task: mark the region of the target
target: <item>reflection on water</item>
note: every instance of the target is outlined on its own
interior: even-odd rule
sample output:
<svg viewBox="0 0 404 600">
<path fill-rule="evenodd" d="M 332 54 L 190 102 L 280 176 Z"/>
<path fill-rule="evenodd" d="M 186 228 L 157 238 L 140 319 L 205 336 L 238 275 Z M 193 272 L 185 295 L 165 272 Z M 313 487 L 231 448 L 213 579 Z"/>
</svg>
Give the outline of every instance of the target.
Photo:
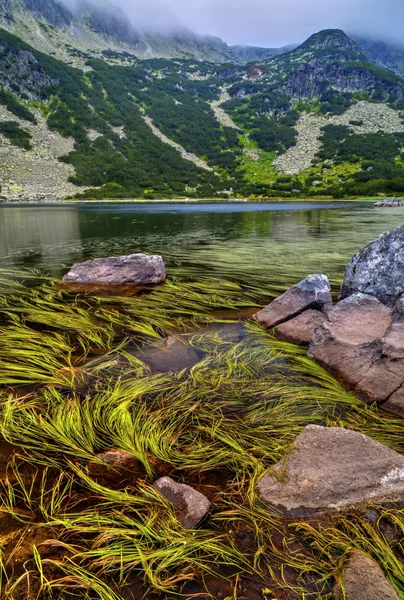
<svg viewBox="0 0 404 600">
<path fill-rule="evenodd" d="M 248 277 L 249 272 L 260 273 L 269 280 L 280 279 L 285 272 L 291 281 L 310 272 L 321 271 L 335 278 L 340 278 L 347 261 L 354 252 L 384 231 L 400 225 L 404 222 L 403 209 L 377 210 L 372 205 L 310 204 L 225 204 L 110 205 L 0 206 L 0 266 L 32 266 L 39 267 L 54 275 L 60 276 L 72 262 L 94 257 L 125 254 L 141 251 L 163 254 L 170 268 L 194 267 L 196 272 L 214 272 L 223 276 L 238 278 Z"/>
</svg>

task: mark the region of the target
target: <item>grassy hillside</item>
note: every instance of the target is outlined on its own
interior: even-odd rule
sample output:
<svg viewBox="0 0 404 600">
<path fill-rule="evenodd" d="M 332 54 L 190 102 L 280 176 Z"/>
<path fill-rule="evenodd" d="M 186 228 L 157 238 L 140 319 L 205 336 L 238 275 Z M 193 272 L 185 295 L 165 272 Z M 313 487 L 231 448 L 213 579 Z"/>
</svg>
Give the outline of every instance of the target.
<svg viewBox="0 0 404 600">
<path fill-rule="evenodd" d="M 314 35 L 297 50 L 248 67 L 230 65 L 218 66 L 186 60 L 153 59 L 133 62 L 124 66 L 97 59 L 87 59 L 85 72 L 37 51 L 6 31 L 0 31 L 0 102 L 17 120 L 5 117 L 0 127 L 0 135 L 29 152 L 32 147 L 24 122 L 35 122 L 34 109 L 40 109 L 50 130 L 74 141 L 74 149 L 60 159 L 76 170 L 70 180 L 85 197 L 207 197 L 235 195 L 259 196 L 369 195 L 404 191 L 403 147 L 404 143 L 404 80 L 368 62 L 358 45 L 340 31 L 327 31 Z M 219 116 L 211 104 L 224 97 Z M 306 126 L 308 117 L 314 119 L 316 134 Z"/>
</svg>

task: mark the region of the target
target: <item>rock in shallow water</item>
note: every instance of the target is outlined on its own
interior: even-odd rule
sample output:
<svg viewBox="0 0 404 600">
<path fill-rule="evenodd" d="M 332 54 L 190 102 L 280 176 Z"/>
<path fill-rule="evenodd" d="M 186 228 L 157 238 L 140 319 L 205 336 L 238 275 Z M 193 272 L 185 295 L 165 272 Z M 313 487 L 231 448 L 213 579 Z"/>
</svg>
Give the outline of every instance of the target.
<svg viewBox="0 0 404 600">
<path fill-rule="evenodd" d="M 346 595 L 346 600 L 399 600 L 398 595 L 385 577 L 381 569 L 373 559 L 358 552 L 354 552 L 351 556 L 344 570 L 343 578 Z M 339 600 L 343 598 L 342 589 L 337 585 L 334 591 L 335 597 Z"/>
<path fill-rule="evenodd" d="M 212 506 L 208 499 L 204 495 L 187 485 L 178 483 L 169 477 L 162 477 L 156 481 L 153 485 L 156 489 L 174 505 L 176 515 L 178 520 L 185 529 L 193 529 L 205 519 L 211 510 Z"/>
<path fill-rule="evenodd" d="M 128 476 L 130 474 L 134 477 L 145 473 L 144 472 L 141 465 L 135 457 L 127 451 L 119 449 L 112 449 L 97 455 L 95 459 L 89 462 L 87 467 L 88 471 L 91 476 L 102 477 L 109 479 L 116 479 L 124 475 Z"/>
<path fill-rule="evenodd" d="M 358 292 L 372 295 L 388 306 L 392 306 L 404 292 L 404 226 L 383 234 L 380 238 L 372 242 L 353 257 L 348 267 L 342 288 L 341 295 L 342 299 Z"/>
<path fill-rule="evenodd" d="M 274 466 L 272 471 L 264 476 L 257 486 L 257 491 L 262 500 L 277 509 L 287 518 L 307 518 L 344 511 L 371 501 L 375 503 L 394 502 L 404 505 L 404 456 L 364 435 L 354 431 L 338 428 L 330 428 L 311 425 L 305 428 L 295 441 L 290 457 Z"/>
<path fill-rule="evenodd" d="M 275 333 L 277 338 L 286 342 L 298 345 L 309 345 L 316 329 L 324 323 L 326 317 L 323 313 L 317 310 L 307 310 L 296 317 L 276 327 Z"/>
<path fill-rule="evenodd" d="M 327 312 L 328 320 L 315 331 L 309 349 L 309 355 L 317 360 L 359 397 L 365 401 L 383 403 L 404 384 L 404 321 L 393 321 L 393 311 L 372 296 L 359 293 L 351 296 L 340 302 Z"/>
<path fill-rule="evenodd" d="M 128 256 L 104 258 L 96 259 L 74 264 L 68 274 L 64 277 L 63 281 L 68 283 L 94 285 L 138 285 L 158 284 L 164 282 L 166 278 L 165 266 L 161 256 L 154 256 L 143 254 L 133 254 Z"/>
<path fill-rule="evenodd" d="M 153 373 L 163 373 L 179 371 L 185 369 L 191 368 L 201 361 L 206 354 L 197 350 L 188 345 L 186 336 L 170 336 L 144 347 L 132 354 L 148 365 Z"/>
<path fill-rule="evenodd" d="M 270 329 L 299 315 L 309 309 L 319 309 L 328 304 L 332 303 L 331 290 L 328 278 L 324 275 L 319 274 L 315 274 L 308 277 L 290 289 L 263 309 L 254 315 L 252 318 L 266 329 Z"/>
</svg>

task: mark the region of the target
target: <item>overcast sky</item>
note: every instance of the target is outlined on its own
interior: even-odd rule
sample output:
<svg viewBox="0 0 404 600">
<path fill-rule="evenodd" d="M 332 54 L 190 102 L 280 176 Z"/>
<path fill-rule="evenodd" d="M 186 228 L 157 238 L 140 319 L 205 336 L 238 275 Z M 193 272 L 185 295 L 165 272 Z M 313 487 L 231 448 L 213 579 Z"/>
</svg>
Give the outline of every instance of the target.
<svg viewBox="0 0 404 600">
<path fill-rule="evenodd" d="M 135 25 L 138 21 L 159 27 L 166 23 L 171 27 L 178 22 L 199 33 L 218 35 L 230 44 L 245 44 L 267 46 L 278 46 L 302 41 L 316 31 L 326 28 L 340 28 L 353 33 L 366 34 L 385 39 L 391 39 L 404 45 L 404 0 L 108 0 L 111 4 L 117 5 L 130 15 Z M 93 3 L 101 4 L 107 0 L 92 0 Z M 66 2 L 76 2 L 79 0 L 62 0 Z"/>
</svg>

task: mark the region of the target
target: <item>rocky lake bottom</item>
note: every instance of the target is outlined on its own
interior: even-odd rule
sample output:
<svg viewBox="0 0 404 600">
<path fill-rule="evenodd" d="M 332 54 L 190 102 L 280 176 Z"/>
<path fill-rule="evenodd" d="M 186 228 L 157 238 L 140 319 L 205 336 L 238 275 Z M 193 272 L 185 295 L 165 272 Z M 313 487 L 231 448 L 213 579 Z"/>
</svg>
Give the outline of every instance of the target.
<svg viewBox="0 0 404 600">
<path fill-rule="evenodd" d="M 266 503 L 263 490 L 281 488 L 286 476 L 281 466 L 294 447 L 300 452 L 292 466 L 301 490 L 299 455 L 320 474 L 324 447 L 333 460 L 327 465 L 332 489 L 337 466 L 348 487 L 357 479 L 364 464 L 348 455 L 350 442 L 359 457 L 378 458 L 379 479 L 390 485 L 386 464 L 402 472 L 404 419 L 356 397 L 300 347 L 277 339 L 250 317 L 312 272 L 327 274 L 335 302 L 348 263 L 353 254 L 384 232 L 403 225 L 402 209 L 332 203 L 323 206 L 305 205 L 86 206 L 0 206 L 0 519 L 1 597 L 13 600 L 33 599 L 170 600 L 177 597 L 246 600 L 338 599 L 404 598 L 404 511 L 399 502 L 380 500 L 380 495 L 332 514 L 288 509 Z M 167 282 L 154 287 L 84 288 L 61 282 L 73 262 L 136 252 L 163 255 L 167 270 Z"/>
</svg>

